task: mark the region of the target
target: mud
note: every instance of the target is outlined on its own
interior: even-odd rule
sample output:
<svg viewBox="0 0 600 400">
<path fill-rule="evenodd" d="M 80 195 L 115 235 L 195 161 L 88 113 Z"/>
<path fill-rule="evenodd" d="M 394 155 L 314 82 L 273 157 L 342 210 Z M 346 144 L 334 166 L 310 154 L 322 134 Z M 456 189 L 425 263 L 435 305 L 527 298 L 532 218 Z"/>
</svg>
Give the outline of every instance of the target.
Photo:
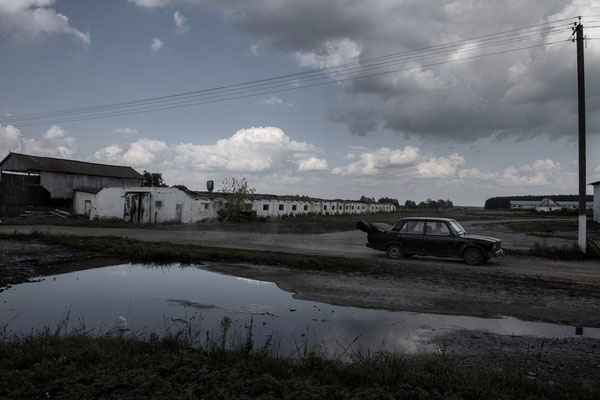
<svg viewBox="0 0 600 400">
<path fill-rule="evenodd" d="M 600 365 L 600 341 L 596 339 L 576 338 L 552 339 L 544 339 L 526 336 L 507 336 L 478 331 L 454 331 L 445 335 L 436 338 L 438 347 L 453 359 L 457 368 L 464 369 L 476 369 L 482 366 L 516 375 L 521 375 L 532 380 L 539 380 L 560 385 L 564 382 L 589 387 L 600 387 L 600 376 L 598 372 Z"/>
<path fill-rule="evenodd" d="M 27 242 L 0 240 L 0 291 L 11 285 L 22 283 L 41 275 L 64 273 L 74 269 L 80 270 L 88 268 L 93 268 L 115 264 L 115 259 L 103 257 L 98 253 L 75 251 L 33 242 Z"/>
</svg>

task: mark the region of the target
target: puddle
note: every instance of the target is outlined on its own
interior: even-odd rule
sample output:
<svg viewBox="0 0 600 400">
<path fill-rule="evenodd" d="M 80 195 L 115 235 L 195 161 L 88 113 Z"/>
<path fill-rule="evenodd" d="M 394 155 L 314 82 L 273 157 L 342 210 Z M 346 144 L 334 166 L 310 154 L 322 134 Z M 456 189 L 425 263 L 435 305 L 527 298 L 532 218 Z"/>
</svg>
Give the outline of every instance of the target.
<svg viewBox="0 0 600 400">
<path fill-rule="evenodd" d="M 576 327 L 547 323 L 524 321 L 509 317 L 489 319 L 471 317 L 388 311 L 338 306 L 293 298 L 291 293 L 281 290 L 273 283 L 225 275 L 205 270 L 198 266 L 182 266 L 176 264 L 166 267 L 125 264 L 48 276 L 37 282 L 16 285 L 0 294 L 0 330 L 5 326 L 9 332 L 24 334 L 47 327 L 54 328 L 68 317 L 68 328 L 76 329 L 84 325 L 86 330 L 105 332 L 112 329 L 127 329 L 145 334 L 149 332 L 164 333 L 178 321 L 193 322 L 193 328 L 216 333 L 224 316 L 230 318 L 240 333 L 252 318 L 255 344 L 260 347 L 273 333 L 282 351 L 290 351 L 307 341 L 312 345 L 319 345 L 333 352 L 344 351 L 352 342 L 352 348 L 372 351 L 385 350 L 409 353 L 430 350 L 435 336 L 459 329 L 480 330 L 503 335 L 529 335 L 551 338 L 563 338 L 576 336 Z M 583 328 L 577 337 L 600 338 L 600 328 Z"/>
</svg>

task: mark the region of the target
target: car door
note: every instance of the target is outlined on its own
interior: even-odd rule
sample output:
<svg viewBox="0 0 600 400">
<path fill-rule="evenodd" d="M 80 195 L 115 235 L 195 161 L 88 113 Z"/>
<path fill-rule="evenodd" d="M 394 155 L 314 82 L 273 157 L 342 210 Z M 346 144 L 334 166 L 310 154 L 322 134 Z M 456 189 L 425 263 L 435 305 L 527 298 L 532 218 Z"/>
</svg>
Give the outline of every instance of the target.
<svg viewBox="0 0 600 400">
<path fill-rule="evenodd" d="M 422 254 L 423 250 L 423 242 L 424 222 L 417 220 L 409 220 L 404 223 L 397 234 L 397 239 L 403 247 L 405 254 Z"/>
<path fill-rule="evenodd" d="M 454 257 L 458 255 L 456 238 L 454 236 L 446 223 L 442 221 L 427 221 L 425 227 L 425 232 L 423 244 L 424 254 L 429 255 L 445 257 Z"/>
</svg>

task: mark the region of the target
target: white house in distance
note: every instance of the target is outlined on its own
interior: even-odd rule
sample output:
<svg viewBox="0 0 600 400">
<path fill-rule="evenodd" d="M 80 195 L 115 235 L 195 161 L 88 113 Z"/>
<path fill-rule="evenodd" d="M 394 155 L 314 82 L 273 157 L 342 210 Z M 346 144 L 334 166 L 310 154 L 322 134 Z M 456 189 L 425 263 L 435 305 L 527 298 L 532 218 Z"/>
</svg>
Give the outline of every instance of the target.
<svg viewBox="0 0 600 400">
<path fill-rule="evenodd" d="M 543 212 L 560 211 L 561 209 L 570 210 L 577 210 L 579 207 L 579 201 L 556 201 L 549 198 L 545 198 L 540 201 L 530 201 L 510 200 L 510 210 L 534 210 L 538 212 Z M 586 202 L 586 209 L 591 210 L 594 206 L 594 202 Z M 595 195 L 593 199 L 597 199 Z"/>
<path fill-rule="evenodd" d="M 126 222 L 147 223 L 175 222 L 190 223 L 217 218 L 218 212 L 227 201 L 227 194 L 208 192 L 197 192 L 187 193 L 176 188 L 160 187 L 138 187 L 118 188 L 104 188 L 97 192 L 80 190 L 75 192 L 73 206 L 76 214 L 88 215 L 92 219 L 121 219 Z M 396 206 L 391 203 L 370 203 L 351 200 L 329 200 L 298 196 L 280 196 L 264 194 L 254 194 L 246 204 L 246 210 L 255 213 L 260 217 L 276 217 L 309 214 L 361 214 L 396 211 Z"/>
</svg>

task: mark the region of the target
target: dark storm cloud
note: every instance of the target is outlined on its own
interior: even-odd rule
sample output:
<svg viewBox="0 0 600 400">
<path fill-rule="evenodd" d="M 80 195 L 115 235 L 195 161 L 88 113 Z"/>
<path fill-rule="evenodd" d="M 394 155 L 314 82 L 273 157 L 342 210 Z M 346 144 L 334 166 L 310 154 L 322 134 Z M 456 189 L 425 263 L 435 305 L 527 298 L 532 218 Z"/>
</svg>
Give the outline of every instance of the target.
<svg viewBox="0 0 600 400">
<path fill-rule="evenodd" d="M 359 136 L 363 136 L 376 130 L 378 125 L 378 112 L 371 108 L 363 106 L 355 106 L 350 108 L 330 111 L 326 113 L 326 118 L 332 121 L 345 124 L 350 134 Z"/>
<path fill-rule="evenodd" d="M 364 105 L 363 111 L 357 106 L 326 112 L 326 118 L 346 125 L 351 134 L 364 135 L 381 127 L 403 134 L 441 140 L 468 141 L 491 136 L 521 138 L 544 135 L 554 138 L 575 133 L 576 99 L 575 45 L 569 42 L 556 45 L 472 60 L 427 67 L 428 63 L 447 61 L 451 55 L 419 61 L 424 66 L 370 79 L 359 79 L 343 85 L 344 93 L 350 97 L 372 94 L 379 100 Z M 305 0 L 301 1 L 259 0 L 254 2 L 228 1 L 222 10 L 225 20 L 240 32 L 250 37 L 262 50 L 290 54 L 304 67 L 324 67 L 357 59 L 363 61 L 371 57 L 407 51 L 580 15 L 597 15 L 590 0 L 536 0 L 524 2 L 509 0 L 487 1 L 459 0 L 439 2 L 384 0 L 359 1 L 343 0 Z M 588 104 L 600 104 L 598 93 L 600 70 L 597 48 L 592 41 L 587 56 Z M 494 47 L 477 52 L 454 54 L 457 59 L 507 49 Z M 600 131 L 597 118 L 589 118 L 588 132 L 593 133 Z M 565 34 L 548 40 L 567 39 L 571 33 L 564 21 Z M 221 6 L 200 1 L 200 5 L 216 10 Z M 417 67 L 416 63 L 393 66 L 398 69 Z M 177 0 L 135 0 L 144 1 L 177 3 Z M 524 46 L 530 43 L 516 43 L 514 47 Z M 190 4 L 194 0 L 179 0 Z"/>
</svg>

